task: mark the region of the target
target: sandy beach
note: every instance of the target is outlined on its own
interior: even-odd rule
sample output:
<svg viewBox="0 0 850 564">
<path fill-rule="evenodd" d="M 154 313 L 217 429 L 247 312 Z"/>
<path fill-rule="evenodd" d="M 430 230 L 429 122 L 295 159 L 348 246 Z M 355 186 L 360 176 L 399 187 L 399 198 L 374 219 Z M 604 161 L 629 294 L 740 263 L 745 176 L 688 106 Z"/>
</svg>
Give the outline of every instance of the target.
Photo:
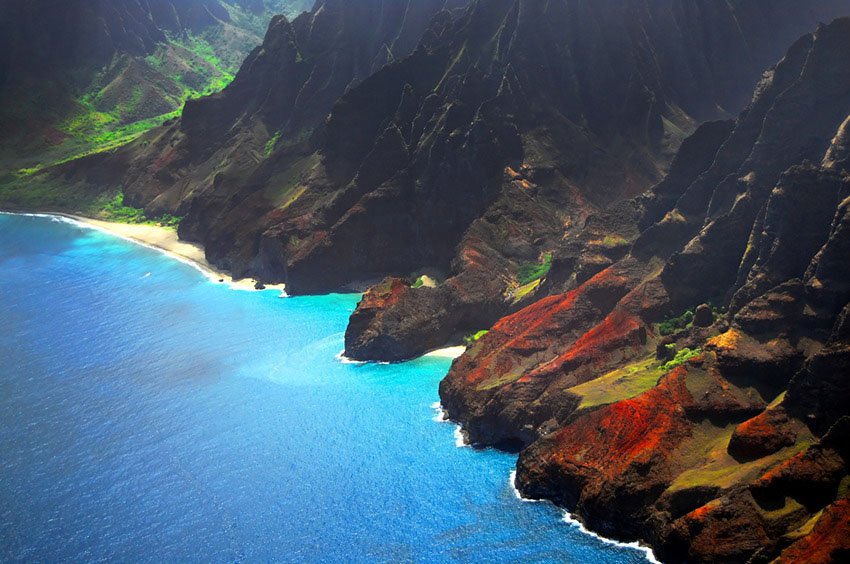
<svg viewBox="0 0 850 564">
<path fill-rule="evenodd" d="M 230 274 L 217 269 L 206 260 L 204 250 L 202 246 L 180 240 L 175 229 L 149 224 L 129 224 L 112 222 L 75 215 L 67 214 L 54 214 L 64 216 L 85 225 L 139 244 L 151 247 L 192 265 L 209 277 L 214 282 L 226 283 L 235 289 L 255 291 L 256 280 L 252 279 L 235 280 Z M 267 285 L 265 289 L 285 293 L 285 284 Z"/>
<path fill-rule="evenodd" d="M 467 350 L 466 346 L 461 345 L 459 346 L 446 347 L 444 348 L 435 350 L 428 353 L 424 356 L 438 357 L 445 358 L 458 358 Z"/>
</svg>

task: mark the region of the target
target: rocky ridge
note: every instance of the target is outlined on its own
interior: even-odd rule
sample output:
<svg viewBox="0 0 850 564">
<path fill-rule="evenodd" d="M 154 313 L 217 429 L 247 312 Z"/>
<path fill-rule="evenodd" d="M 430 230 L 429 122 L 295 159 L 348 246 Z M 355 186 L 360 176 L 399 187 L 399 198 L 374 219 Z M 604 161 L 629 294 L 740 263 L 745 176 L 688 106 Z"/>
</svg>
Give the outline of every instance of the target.
<svg viewBox="0 0 850 564">
<path fill-rule="evenodd" d="M 625 253 L 588 279 L 575 274 L 583 253 L 568 245 L 554 261 L 552 286 L 564 289 L 501 320 L 456 361 L 440 389 L 443 406 L 475 444 L 521 447 L 516 484 L 526 496 L 552 499 L 577 513 L 592 528 L 613 537 L 648 541 L 663 561 L 715 562 L 736 561 L 837 561 L 849 551 L 844 536 L 824 533 L 826 527 L 846 527 L 848 399 L 847 309 L 850 298 L 846 228 L 850 189 L 847 165 L 847 121 L 850 116 L 850 69 L 844 56 L 850 48 L 850 19 L 839 19 L 796 42 L 780 63 L 764 75 L 749 106 L 734 122 L 704 124 L 682 148 L 666 179 L 619 214 L 612 227 L 631 241 Z M 609 211 L 588 224 L 594 232 L 612 220 Z"/>
<path fill-rule="evenodd" d="M 304 278 L 343 282 L 342 276 L 399 273 L 411 286 L 424 266 L 443 273 L 442 284 L 387 294 L 381 290 L 399 285 L 391 280 L 374 287 L 352 318 L 346 337 L 346 355 L 365 360 L 396 360 L 413 357 L 451 340 L 486 329 L 502 317 L 554 291 L 557 270 L 585 280 L 623 255 L 637 231 L 632 220 L 618 221 L 636 212 L 622 207 L 606 213 L 608 206 L 644 191 L 664 176 L 683 138 L 702 122 L 736 113 L 748 102 L 757 77 L 799 36 L 790 20 L 816 22 L 810 9 L 821 10 L 819 16 L 843 13 L 838 5 L 765 4 L 756 9 L 754 4 L 626 2 L 611 4 L 545 3 L 504 1 L 474 5 L 423 58 L 403 62 L 387 73 L 403 74 L 405 66 L 439 65 L 438 84 L 396 80 L 397 95 L 386 106 L 400 108 L 394 117 L 381 113 L 381 129 L 392 123 L 401 132 L 396 172 L 388 163 L 377 189 L 361 189 L 344 214 L 323 218 L 321 243 L 286 260 L 291 282 L 298 292 L 300 269 L 309 268 Z M 586 223 L 605 212 L 610 220 L 594 232 Z M 342 119 L 351 100 L 343 99 L 332 117 Z M 418 104 L 411 137 L 405 115 Z M 440 128 L 420 135 L 418 127 L 428 120 Z M 551 262 L 554 274 L 545 280 L 527 272 L 543 273 Z M 360 90 L 387 88 L 366 80 Z M 285 227 L 273 231 L 278 239 L 287 236 Z M 569 259 L 568 244 L 581 254 Z M 355 141 L 364 151 L 373 141 Z M 767 28 L 783 30 L 772 37 Z M 391 204 L 393 224 L 386 221 Z M 282 255 L 292 257 L 288 245 Z"/>
</svg>

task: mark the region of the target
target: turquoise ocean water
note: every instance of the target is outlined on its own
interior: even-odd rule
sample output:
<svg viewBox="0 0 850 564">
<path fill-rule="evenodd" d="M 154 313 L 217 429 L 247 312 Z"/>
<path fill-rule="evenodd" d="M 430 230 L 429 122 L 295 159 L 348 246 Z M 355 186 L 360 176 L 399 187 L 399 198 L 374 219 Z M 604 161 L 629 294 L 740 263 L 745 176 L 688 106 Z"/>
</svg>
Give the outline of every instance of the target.
<svg viewBox="0 0 850 564">
<path fill-rule="evenodd" d="M 550 504 L 519 501 L 509 482 L 516 456 L 494 451 L 457 447 L 453 425 L 436 421 L 437 387 L 451 361 L 428 357 L 399 365 L 349 364 L 339 361 L 346 321 L 359 297 L 344 295 L 279 299 L 276 292 L 244 292 L 211 282 L 196 269 L 156 251 L 56 218 L 0 214 L 0 561 L 405 562 L 644 562 L 644 551 L 609 543 L 581 531 Z"/>
</svg>

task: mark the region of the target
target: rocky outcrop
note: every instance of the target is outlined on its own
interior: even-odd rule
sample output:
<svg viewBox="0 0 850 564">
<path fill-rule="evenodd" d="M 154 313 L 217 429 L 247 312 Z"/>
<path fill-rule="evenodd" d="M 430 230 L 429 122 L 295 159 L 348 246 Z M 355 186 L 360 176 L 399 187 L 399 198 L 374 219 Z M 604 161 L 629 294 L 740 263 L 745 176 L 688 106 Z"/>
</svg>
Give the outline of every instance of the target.
<svg viewBox="0 0 850 564">
<path fill-rule="evenodd" d="M 705 148 L 712 156 L 692 156 L 654 189 L 632 203 L 639 217 L 597 219 L 622 232 L 623 219 L 641 231 L 624 256 L 584 283 L 574 272 L 580 261 L 561 261 L 557 288 L 574 289 L 541 300 L 500 321 L 455 362 L 440 388 L 444 408 L 475 444 L 522 446 L 517 473 L 517 487 L 530 497 L 551 499 L 577 513 L 589 527 L 617 538 L 647 541 L 664 561 L 715 562 L 801 558 L 805 549 L 826 562 L 843 554 L 843 541 L 825 532 L 825 526 L 846 527 L 847 435 L 848 407 L 848 234 L 844 231 L 850 180 L 847 166 L 846 120 L 850 111 L 850 69 L 843 54 L 850 48 L 850 19 L 839 19 L 797 42 L 782 61 L 764 77 L 751 103 L 731 128 L 716 124 L 697 132 L 687 149 Z M 573 258 L 587 251 L 572 248 Z"/>
<path fill-rule="evenodd" d="M 839 562 L 846 559 L 850 554 L 850 525 L 850 500 L 845 498 L 828 506 L 812 525 L 811 532 L 799 535 L 800 539 L 783 551 L 777 561 L 781 563 L 801 562 L 816 563 L 822 563 Z"/>
<path fill-rule="evenodd" d="M 389 61 L 404 57 L 426 32 L 435 34 L 452 20 L 453 10 L 464 2 L 449 0 L 429 2 L 402 2 L 322 0 L 310 11 L 290 21 L 283 17 L 274 18 L 263 43 L 250 54 L 230 86 L 218 94 L 187 103 L 181 118 L 114 153 L 69 164 L 51 173 L 76 186 L 122 185 L 128 203 L 156 216 L 167 213 L 183 217 L 180 237 L 204 243 L 210 260 L 240 276 L 254 276 L 270 282 L 298 278 L 297 254 L 272 235 L 286 225 L 293 241 L 311 246 L 324 239 L 320 223 L 327 213 L 338 217 L 343 203 L 357 191 L 372 191 L 382 179 L 382 167 L 398 166 L 398 160 L 383 160 L 382 149 L 393 150 L 391 134 L 384 136 L 357 187 L 344 198 L 341 193 L 353 173 L 343 157 L 332 160 L 316 153 L 316 147 L 326 145 L 330 154 L 335 141 L 352 141 L 372 130 L 345 130 L 343 119 L 323 125 L 335 101 Z M 328 270 L 323 289 L 339 289 L 339 266 L 316 260 L 311 267 L 316 275 Z M 375 139 L 361 140 L 356 149 L 369 152 Z M 381 99 L 367 97 L 363 103 L 375 103 L 381 111 L 387 110 Z M 104 179 L 103 169 L 117 172 Z M 350 280 L 359 275 L 352 266 Z M 380 264 L 372 270 L 382 274 Z M 348 252 L 341 243 L 339 253 Z M 302 291 L 312 289 L 305 283 Z"/>
</svg>

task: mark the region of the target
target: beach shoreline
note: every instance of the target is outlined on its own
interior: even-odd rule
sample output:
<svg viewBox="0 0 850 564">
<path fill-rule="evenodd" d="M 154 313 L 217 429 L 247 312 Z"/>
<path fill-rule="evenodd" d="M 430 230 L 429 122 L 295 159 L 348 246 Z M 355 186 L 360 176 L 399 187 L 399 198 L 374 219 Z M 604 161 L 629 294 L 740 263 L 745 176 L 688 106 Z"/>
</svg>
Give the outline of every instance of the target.
<svg viewBox="0 0 850 564">
<path fill-rule="evenodd" d="M 156 250 L 193 267 L 203 274 L 213 283 L 226 284 L 233 289 L 247 291 L 263 291 L 256 288 L 257 279 L 235 279 L 228 273 L 218 269 L 207 261 L 204 249 L 201 245 L 185 241 L 179 239 L 176 229 L 150 224 L 137 224 L 114 222 L 71 213 L 55 211 L 32 211 L 0 209 L 0 213 L 22 215 L 64 218 L 84 227 L 100 231 L 143 246 Z M 467 347 L 463 345 L 456 345 L 443 347 L 427 352 L 420 357 L 455 359 L 459 357 L 465 352 Z M 265 285 L 263 290 L 280 292 L 281 297 L 287 296 L 285 284 Z M 345 358 L 344 351 L 337 357 L 344 362 L 361 363 Z"/>
<path fill-rule="evenodd" d="M 242 279 L 235 279 L 227 272 L 217 268 L 207 261 L 203 247 L 198 244 L 180 240 L 175 229 L 153 224 L 137 224 L 114 222 L 63 212 L 40 212 L 9 210 L 0 210 L 4 213 L 23 215 L 61 217 L 88 228 L 97 230 L 158 251 L 195 268 L 206 276 L 211 282 L 229 285 L 232 289 L 251 291 L 258 291 L 257 280 L 248 278 Z M 263 290 L 276 291 L 285 296 L 285 283 L 274 285 L 264 285 Z"/>
<path fill-rule="evenodd" d="M 468 348 L 464 345 L 457 345 L 455 346 L 449 346 L 434 350 L 427 353 L 422 356 L 431 357 L 435 357 L 455 359 L 461 356 Z"/>
</svg>

